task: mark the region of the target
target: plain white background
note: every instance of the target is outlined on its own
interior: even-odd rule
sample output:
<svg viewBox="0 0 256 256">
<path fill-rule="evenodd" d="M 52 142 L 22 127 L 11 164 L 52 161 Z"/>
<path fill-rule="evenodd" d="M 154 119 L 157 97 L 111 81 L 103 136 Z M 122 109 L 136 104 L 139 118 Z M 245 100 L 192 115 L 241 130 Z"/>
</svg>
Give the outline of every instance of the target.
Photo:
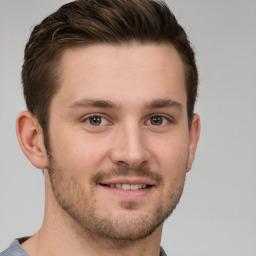
<svg viewBox="0 0 256 256">
<path fill-rule="evenodd" d="M 168 255 L 185 256 L 198 256 L 202 255 L 215 256 L 256 256 L 256 147 L 256 1 L 222 0 L 168 0 L 169 5 L 179 21 L 185 28 L 195 49 L 200 76 L 200 89 L 196 111 L 201 115 L 202 127 L 201 136 L 195 162 L 191 171 L 187 176 L 185 188 L 181 201 L 172 215 L 165 224 L 162 243 Z M 0 117 L 0 228 L 0 251 L 6 248 L 14 238 L 29 235 L 35 232 L 42 224 L 44 204 L 44 179 L 41 171 L 34 168 L 20 150 L 15 133 L 15 120 L 18 113 L 25 108 L 21 87 L 20 76 L 24 48 L 32 28 L 46 16 L 67 1 L 58 0 L 50 1 L 28 1 L 0 0 Z"/>
</svg>

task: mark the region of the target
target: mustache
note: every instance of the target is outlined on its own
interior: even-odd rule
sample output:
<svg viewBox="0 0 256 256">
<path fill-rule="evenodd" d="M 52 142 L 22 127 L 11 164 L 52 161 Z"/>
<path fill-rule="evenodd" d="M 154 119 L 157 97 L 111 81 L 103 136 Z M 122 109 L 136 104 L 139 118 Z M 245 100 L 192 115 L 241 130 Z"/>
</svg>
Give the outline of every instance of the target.
<svg viewBox="0 0 256 256">
<path fill-rule="evenodd" d="M 145 167 L 130 168 L 128 167 L 116 167 L 118 168 L 113 168 L 109 170 L 104 171 L 104 170 L 99 171 L 90 178 L 90 183 L 93 184 L 97 184 L 102 183 L 103 180 L 115 177 L 127 177 L 133 175 L 137 177 L 146 178 L 147 178 L 153 181 L 157 185 L 159 185 L 163 183 L 163 176 L 160 174 L 156 172 L 150 170 L 149 168 Z"/>
</svg>

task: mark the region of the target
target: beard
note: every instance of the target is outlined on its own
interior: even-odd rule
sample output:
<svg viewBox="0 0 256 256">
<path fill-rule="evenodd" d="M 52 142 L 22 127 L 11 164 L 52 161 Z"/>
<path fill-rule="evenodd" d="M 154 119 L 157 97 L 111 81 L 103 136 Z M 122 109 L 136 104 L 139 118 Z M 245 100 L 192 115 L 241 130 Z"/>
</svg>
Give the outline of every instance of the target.
<svg viewBox="0 0 256 256">
<path fill-rule="evenodd" d="M 143 177 L 150 178 L 156 185 L 156 189 L 164 185 L 164 180 L 162 176 L 156 172 L 153 172 L 147 168 L 140 167 L 133 169 L 123 167 L 114 169 L 95 172 L 90 178 L 89 183 L 82 187 L 78 178 L 73 175 L 74 170 L 65 170 L 54 158 L 52 154 L 49 154 L 49 162 L 48 171 L 52 190 L 56 200 L 65 213 L 74 221 L 80 232 L 109 240 L 120 245 L 124 243 L 128 243 L 138 241 L 151 235 L 165 220 L 172 213 L 179 201 L 183 190 L 185 179 L 185 171 L 182 171 L 179 177 L 174 178 L 169 188 L 168 194 L 164 197 L 160 197 L 153 207 L 151 211 L 140 211 L 140 200 L 122 200 L 119 205 L 122 211 L 114 215 L 101 209 L 101 205 L 96 196 L 97 192 L 97 188 L 103 179 L 109 177 L 127 176 L 132 173 L 139 177 Z M 63 174 L 72 174 L 67 176 Z M 112 208 L 110 203 L 109 208 Z"/>
</svg>

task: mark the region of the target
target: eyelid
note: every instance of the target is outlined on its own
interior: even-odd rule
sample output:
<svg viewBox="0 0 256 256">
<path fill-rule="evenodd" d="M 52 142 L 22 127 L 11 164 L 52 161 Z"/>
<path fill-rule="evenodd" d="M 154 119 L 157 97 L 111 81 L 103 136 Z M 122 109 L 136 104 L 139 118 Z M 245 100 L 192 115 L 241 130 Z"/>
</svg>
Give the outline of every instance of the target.
<svg viewBox="0 0 256 256">
<path fill-rule="evenodd" d="M 101 117 L 103 119 L 107 120 L 107 123 L 109 124 L 105 124 L 105 125 L 109 125 L 113 124 L 113 122 L 106 114 L 100 113 L 91 113 L 86 115 L 81 118 L 81 122 L 86 122 L 89 118 L 94 117 Z M 147 125 L 151 125 L 152 127 L 152 124 L 147 124 L 147 122 L 149 122 L 152 117 L 159 116 L 166 120 L 168 124 L 169 122 L 170 124 L 175 122 L 174 118 L 168 115 L 164 114 L 157 113 L 153 113 L 153 114 L 148 115 L 145 122 Z M 165 124 L 162 124 L 158 126 L 162 126 Z M 103 125 L 99 125 L 99 127 L 102 126 L 104 126 Z"/>
<path fill-rule="evenodd" d="M 95 117 L 99 117 L 106 120 L 107 122 L 107 124 L 100 124 L 98 127 L 111 124 L 113 123 L 109 120 L 110 119 L 103 114 L 101 113 L 91 113 L 93 114 L 88 114 L 84 116 L 81 118 L 81 122 L 86 123 L 88 123 L 88 125 L 92 126 L 94 126 L 90 124 L 87 122 L 90 118 Z M 95 127 L 97 127 L 96 125 Z"/>
<path fill-rule="evenodd" d="M 149 115 L 145 122 L 147 125 L 154 126 L 155 125 L 152 125 L 153 124 L 148 124 L 146 123 L 150 122 L 150 119 L 154 117 L 160 117 L 166 120 L 167 122 L 164 124 L 159 125 L 159 127 L 163 126 L 168 123 L 170 124 L 175 122 L 174 121 L 173 118 L 165 114 L 160 114 L 156 113 L 154 114 Z M 156 126 L 155 124 L 156 128 L 157 126 L 157 125 Z"/>
</svg>

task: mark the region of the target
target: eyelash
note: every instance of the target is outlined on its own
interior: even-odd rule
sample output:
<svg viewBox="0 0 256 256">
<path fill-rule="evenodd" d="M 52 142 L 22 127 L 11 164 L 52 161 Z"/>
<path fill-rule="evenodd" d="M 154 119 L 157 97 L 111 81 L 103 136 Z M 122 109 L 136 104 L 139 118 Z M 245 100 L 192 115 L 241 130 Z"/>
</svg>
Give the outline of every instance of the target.
<svg viewBox="0 0 256 256">
<path fill-rule="evenodd" d="M 164 126 L 165 124 L 172 123 L 172 120 L 169 118 L 163 115 L 159 114 L 154 114 L 156 115 L 152 115 L 147 119 L 146 124 L 149 122 L 151 122 L 147 125 L 158 126 Z M 159 124 L 153 125 L 151 121 L 153 121 L 153 118 L 161 118 L 161 123 Z"/>
<path fill-rule="evenodd" d="M 89 116 L 88 116 L 83 119 L 82 122 L 88 123 L 90 126 L 96 126 L 94 127 L 101 126 L 102 126 L 102 120 L 104 119 L 106 123 L 110 123 L 111 124 L 110 120 L 109 122 L 108 119 L 104 117 L 100 114 L 94 114 Z M 91 120 L 94 118 L 100 118 L 100 122 L 99 125 L 93 125 L 91 122 Z M 107 125 L 105 124 L 103 124 L 103 125 Z"/>
<path fill-rule="evenodd" d="M 89 123 L 87 124 L 93 127 L 99 127 L 110 124 L 112 123 L 106 118 L 100 114 L 94 114 L 89 116 L 88 116 L 83 119 L 82 122 Z M 158 127 L 163 126 L 169 123 L 173 123 L 173 120 L 170 118 L 160 114 L 155 114 L 148 117 L 145 123 L 147 125 L 154 126 Z M 99 124 L 94 125 L 93 123 L 92 125 L 92 119 L 94 118 L 98 118 L 100 119 Z M 161 118 L 160 120 L 160 124 L 152 124 L 153 118 Z M 104 124 L 102 124 L 103 120 L 105 120 Z M 157 121 L 156 119 L 155 121 Z"/>
</svg>

